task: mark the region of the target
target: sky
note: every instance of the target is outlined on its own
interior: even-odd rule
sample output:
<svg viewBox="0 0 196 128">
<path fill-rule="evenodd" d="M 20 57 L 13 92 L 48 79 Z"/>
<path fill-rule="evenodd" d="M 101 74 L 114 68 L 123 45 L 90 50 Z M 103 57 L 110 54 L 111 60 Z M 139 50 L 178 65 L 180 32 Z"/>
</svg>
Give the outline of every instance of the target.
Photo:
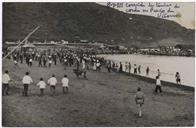
<svg viewBox="0 0 196 128">
<path fill-rule="evenodd" d="M 99 3 L 99 4 L 111 7 L 112 8 L 117 9 L 124 12 L 129 13 L 136 14 L 147 15 L 165 19 L 172 20 L 187 28 L 195 29 L 195 3 L 193 2 L 122 2 L 101 2 L 103 3 Z"/>
</svg>

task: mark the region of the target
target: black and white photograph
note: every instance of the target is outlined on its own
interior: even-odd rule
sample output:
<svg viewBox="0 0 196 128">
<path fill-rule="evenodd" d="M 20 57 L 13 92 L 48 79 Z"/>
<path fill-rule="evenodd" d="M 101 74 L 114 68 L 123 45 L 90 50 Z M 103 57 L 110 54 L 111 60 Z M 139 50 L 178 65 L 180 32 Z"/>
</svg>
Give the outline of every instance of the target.
<svg viewBox="0 0 196 128">
<path fill-rule="evenodd" d="M 24 0 L 20 2 L 2 2 L 2 54 L 1 58 L 2 68 L 1 72 L 2 78 L 2 127 L 193 127 L 195 120 L 195 42 L 195 2 L 141 2 L 112 2 L 108 1 L 102 2 L 51 2 L 47 1 L 41 2 L 25 2 Z"/>
</svg>

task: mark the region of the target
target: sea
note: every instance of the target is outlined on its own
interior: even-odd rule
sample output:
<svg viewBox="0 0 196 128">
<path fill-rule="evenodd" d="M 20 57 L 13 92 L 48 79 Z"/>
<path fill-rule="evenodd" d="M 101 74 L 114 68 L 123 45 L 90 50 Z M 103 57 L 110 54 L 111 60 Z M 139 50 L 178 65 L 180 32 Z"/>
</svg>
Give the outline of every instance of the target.
<svg viewBox="0 0 196 128">
<path fill-rule="evenodd" d="M 123 69 L 125 72 L 125 62 L 130 62 L 131 64 L 131 73 L 133 73 L 133 68 L 135 63 L 137 66 L 141 65 L 141 74 L 142 76 L 146 76 L 146 68 L 149 67 L 150 69 L 149 76 L 146 77 L 148 77 L 155 78 L 157 74 L 157 69 L 159 69 L 161 73 L 161 80 L 167 81 L 171 82 L 176 83 L 175 75 L 177 71 L 178 72 L 180 73 L 181 80 L 181 84 L 188 86 L 195 86 L 195 57 L 191 57 L 173 56 L 161 56 L 149 55 L 133 54 L 119 55 L 113 54 L 115 55 L 110 55 L 106 54 L 108 55 L 98 55 L 102 57 L 103 57 L 107 60 L 111 60 L 117 63 L 121 62 L 123 65 Z"/>
</svg>

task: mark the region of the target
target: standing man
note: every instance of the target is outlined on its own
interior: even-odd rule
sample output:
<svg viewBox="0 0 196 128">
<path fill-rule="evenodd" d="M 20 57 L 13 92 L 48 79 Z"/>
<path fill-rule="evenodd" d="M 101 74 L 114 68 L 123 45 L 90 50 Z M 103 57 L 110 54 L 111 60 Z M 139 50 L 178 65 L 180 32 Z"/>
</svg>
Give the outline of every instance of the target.
<svg viewBox="0 0 196 128">
<path fill-rule="evenodd" d="M 157 91 L 159 90 L 160 94 L 162 92 L 161 85 L 161 79 L 160 81 L 159 76 L 156 76 L 156 84 L 155 93 L 159 92 Z"/>
<path fill-rule="evenodd" d="M 123 72 L 122 65 L 121 61 L 119 64 L 120 65 L 119 70 L 119 72 Z"/>
<path fill-rule="evenodd" d="M 8 95 L 9 88 L 9 84 L 10 78 L 8 74 L 8 71 L 6 70 L 2 77 L 3 88 L 3 92 L 2 92 L 4 96 L 5 94 Z"/>
<path fill-rule="evenodd" d="M 134 74 L 137 74 L 137 66 L 138 65 L 134 64 Z"/>
<path fill-rule="evenodd" d="M 128 66 L 129 70 L 129 75 L 131 72 L 131 65 L 130 61 Z"/>
<path fill-rule="evenodd" d="M 149 72 L 150 70 L 148 66 L 146 70 L 146 75 L 149 76 Z"/>
<path fill-rule="evenodd" d="M 40 56 L 38 57 L 39 65 L 37 66 L 42 67 L 42 56 Z"/>
<path fill-rule="evenodd" d="M 128 72 L 129 68 L 128 62 L 125 62 L 125 72 Z"/>
<path fill-rule="evenodd" d="M 23 77 L 22 82 L 24 87 L 23 96 L 28 96 L 28 87 L 32 82 L 33 84 L 33 81 L 31 77 L 29 76 L 29 72 L 26 72 L 26 75 Z"/>
<path fill-rule="evenodd" d="M 66 88 L 66 93 L 68 93 L 69 83 L 69 78 L 68 80 L 67 75 L 64 75 L 64 78 L 62 78 L 62 86 L 63 94 L 65 94 L 65 90 Z"/>
<path fill-rule="evenodd" d="M 142 115 L 142 106 L 144 103 L 144 93 L 142 92 L 140 87 L 138 87 L 137 92 L 135 95 L 135 100 L 137 107 L 138 105 L 139 117 L 143 116 Z"/>
<path fill-rule="evenodd" d="M 21 65 L 23 62 L 23 55 L 24 54 L 20 53 L 20 59 Z"/>
<path fill-rule="evenodd" d="M 141 74 L 141 65 L 139 65 L 138 68 L 138 74 Z"/>
<path fill-rule="evenodd" d="M 54 58 L 54 65 L 58 64 L 57 63 L 57 56 L 55 52 L 54 56 L 53 60 Z"/>
<path fill-rule="evenodd" d="M 111 69 L 111 62 L 110 60 L 107 64 L 107 67 L 109 73 Z"/>
<path fill-rule="evenodd" d="M 55 87 L 57 83 L 57 78 L 56 80 L 54 73 L 51 78 L 48 80 L 48 84 L 50 85 L 50 90 L 53 96 L 55 93 Z"/>
<path fill-rule="evenodd" d="M 46 67 L 46 63 L 47 61 L 45 56 L 44 55 L 43 60 L 44 67 Z"/>
<path fill-rule="evenodd" d="M 30 59 L 29 55 L 26 55 L 26 63 L 29 67 L 29 59 Z"/>
<path fill-rule="evenodd" d="M 86 78 L 86 63 L 84 59 L 82 61 L 82 65 L 83 77 Z"/>
<path fill-rule="evenodd" d="M 157 76 L 160 77 L 161 75 L 161 73 L 159 69 L 157 69 Z"/>
</svg>

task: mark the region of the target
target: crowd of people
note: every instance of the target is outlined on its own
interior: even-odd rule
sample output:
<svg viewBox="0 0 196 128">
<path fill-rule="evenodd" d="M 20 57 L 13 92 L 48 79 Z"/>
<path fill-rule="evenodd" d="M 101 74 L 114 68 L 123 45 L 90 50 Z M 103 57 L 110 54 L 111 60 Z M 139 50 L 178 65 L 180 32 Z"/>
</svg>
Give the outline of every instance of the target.
<svg viewBox="0 0 196 128">
<path fill-rule="evenodd" d="M 93 70 L 97 70 L 95 71 L 101 70 L 101 65 L 103 65 L 104 59 L 91 54 L 87 54 L 80 50 L 64 49 L 52 49 L 54 50 L 48 49 L 50 50 L 33 51 L 29 52 L 21 51 L 16 51 L 11 54 L 12 55 L 7 58 L 14 60 L 13 61 L 16 66 L 17 66 L 19 62 L 20 64 L 27 63 L 25 64 L 31 68 L 33 64 L 33 62 L 35 67 L 38 62 L 38 67 L 43 68 L 51 68 L 52 65 L 56 66 L 57 64 L 58 63 L 63 65 L 65 70 L 67 66 L 77 68 L 74 70 L 80 71 L 84 74 L 84 78 L 86 78 L 86 70 L 92 69 Z M 37 84 L 40 88 L 40 94 L 43 95 L 44 93 L 44 88 L 45 90 L 47 84 L 49 85 L 50 85 L 51 94 L 54 95 L 55 93 L 55 87 L 57 83 L 57 78 L 56 80 L 54 73 L 51 78 L 47 81 L 47 83 L 42 79 L 44 78 L 40 78 L 40 80 Z M 23 96 L 28 96 L 28 89 L 29 85 L 33 83 L 33 81 L 29 74 L 29 72 L 26 72 L 26 74 L 22 79 L 22 83 L 24 87 L 23 92 Z M 10 78 L 8 74 L 8 70 L 7 69 L 3 75 L 3 95 L 8 95 Z M 66 74 L 64 76 L 61 81 L 62 85 L 62 89 L 63 93 L 67 92 L 68 94 L 68 84 L 69 80 Z"/>
<path fill-rule="evenodd" d="M 138 67 L 135 63 L 133 67 L 133 72 L 131 72 L 132 66 L 130 62 L 125 62 L 125 67 L 123 70 L 123 65 L 120 61 L 119 64 L 114 62 L 115 61 L 108 60 L 104 60 L 104 58 L 98 57 L 95 55 L 85 53 L 82 51 L 75 50 L 69 49 L 53 49 L 55 50 L 35 51 L 29 53 L 27 52 L 18 51 L 13 53 L 11 58 L 13 59 L 15 66 L 19 63 L 23 64 L 24 62 L 31 68 L 34 62 L 37 61 L 38 65 L 37 66 L 41 68 L 46 68 L 46 67 L 50 68 L 53 65 L 57 65 L 57 63 L 64 65 L 65 71 L 67 66 L 74 66 L 76 71 L 80 71 L 84 74 L 84 78 L 86 78 L 86 71 L 92 69 L 90 70 L 100 71 L 103 66 L 107 67 L 108 72 L 115 70 L 121 73 L 122 72 L 126 72 L 135 74 L 140 75 L 141 73 L 141 65 L 138 65 Z M 55 95 L 55 91 L 57 83 L 57 79 L 53 73 L 50 78 L 46 81 L 41 77 L 39 82 L 38 80 L 36 86 L 38 86 L 40 90 L 40 96 L 43 96 L 45 88 L 49 85 L 51 94 L 53 96 Z M 34 83 L 33 79 L 31 77 L 29 72 L 26 72 L 25 76 L 22 78 L 23 90 L 23 96 L 28 96 L 28 89 L 30 84 Z M 143 106 L 144 102 L 144 94 L 141 90 L 141 88 L 138 88 L 135 97 L 136 104 L 138 105 L 139 118 L 140 117 L 142 116 L 142 112 L 141 107 Z M 7 69 L 3 75 L 2 83 L 3 81 L 3 95 L 8 95 L 9 93 L 9 83 L 11 80 Z M 62 78 L 60 84 L 61 82 L 62 88 L 62 93 L 64 94 L 69 92 L 69 79 L 67 75 L 65 74 Z M 158 68 L 156 78 L 156 84 L 154 92 L 156 93 L 160 92 L 161 94 L 162 90 L 161 86 L 162 86 L 160 78 L 161 74 L 160 70 Z M 177 84 L 181 84 L 180 75 L 178 71 L 175 76 Z M 150 67 L 146 67 L 146 75 L 148 76 L 150 71 Z"/>
</svg>

